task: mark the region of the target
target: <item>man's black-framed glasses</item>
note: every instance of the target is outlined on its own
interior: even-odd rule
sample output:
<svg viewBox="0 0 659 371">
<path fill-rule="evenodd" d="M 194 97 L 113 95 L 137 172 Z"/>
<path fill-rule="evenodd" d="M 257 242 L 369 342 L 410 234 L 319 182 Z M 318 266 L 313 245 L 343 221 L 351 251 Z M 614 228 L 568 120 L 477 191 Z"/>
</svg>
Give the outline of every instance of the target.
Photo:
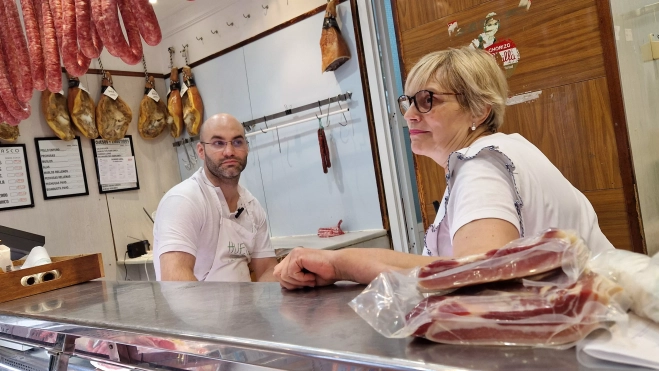
<svg viewBox="0 0 659 371">
<path fill-rule="evenodd" d="M 210 142 L 198 142 L 204 145 L 209 145 L 213 151 L 223 151 L 227 146 L 230 143 L 233 148 L 239 150 L 245 149 L 247 146 L 247 140 L 241 137 L 240 138 L 236 138 L 230 141 L 218 140 L 214 140 Z"/>
<path fill-rule="evenodd" d="M 423 114 L 428 112 L 432 109 L 433 105 L 433 98 L 438 95 L 463 95 L 460 93 L 455 93 L 441 92 L 437 93 L 427 90 L 421 90 L 412 96 L 402 95 L 398 98 L 398 103 L 400 111 L 404 116 L 413 104 L 419 112 Z"/>
</svg>

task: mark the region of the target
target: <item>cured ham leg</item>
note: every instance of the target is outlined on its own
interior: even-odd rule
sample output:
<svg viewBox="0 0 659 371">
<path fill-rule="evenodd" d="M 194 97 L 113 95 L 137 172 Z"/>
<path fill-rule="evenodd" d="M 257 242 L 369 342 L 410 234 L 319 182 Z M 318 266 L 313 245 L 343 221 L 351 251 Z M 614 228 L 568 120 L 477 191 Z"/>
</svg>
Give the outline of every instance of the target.
<svg viewBox="0 0 659 371">
<path fill-rule="evenodd" d="M 184 95 L 182 96 L 183 112 L 183 117 L 188 133 L 192 136 L 198 135 L 202 123 L 204 107 L 200 94 L 194 80 L 190 67 L 186 66 L 183 69 L 183 74 L 184 82 L 188 88 Z"/>
<path fill-rule="evenodd" d="M 93 100 L 88 92 L 80 88 L 80 83 L 77 77 L 69 76 L 68 107 L 73 124 L 86 138 L 94 139 L 98 137 L 99 133 L 96 126 L 95 113 L 96 108 Z"/>
<path fill-rule="evenodd" d="M 4 122 L 0 122 L 0 141 L 5 141 L 11 143 L 15 142 L 18 138 L 20 134 L 18 126 L 13 126 L 8 124 Z"/>
<path fill-rule="evenodd" d="M 178 138 L 182 133 L 184 124 L 183 115 L 183 109 L 180 91 L 181 88 L 178 75 L 178 70 L 176 67 L 172 67 L 170 77 L 170 90 L 167 101 L 167 108 L 169 115 L 167 121 L 170 126 L 170 132 L 173 138 Z"/>
<path fill-rule="evenodd" d="M 41 97 L 41 108 L 45 119 L 48 125 L 53 131 L 58 138 L 66 141 L 74 139 L 75 135 L 72 129 L 69 113 L 67 109 L 67 102 L 65 97 L 61 94 L 57 93 L 53 93 L 48 90 L 43 90 Z"/>
<path fill-rule="evenodd" d="M 147 139 L 153 139 L 160 135 L 167 125 L 167 120 L 168 116 L 166 104 L 159 98 L 157 102 L 148 95 L 151 90 L 155 88 L 154 77 L 150 76 L 145 88 L 144 96 L 141 102 L 140 107 L 138 123 L 138 130 L 142 138 Z"/>
<path fill-rule="evenodd" d="M 96 108 L 96 125 L 100 135 L 103 139 L 115 141 L 123 138 L 132 120 L 132 112 L 130 108 L 117 94 L 116 99 L 114 99 L 105 94 L 107 90 L 112 87 L 112 81 L 110 73 L 106 71 L 102 81 L 102 95 Z"/>
<path fill-rule="evenodd" d="M 351 58 L 349 49 L 341 34 L 336 18 L 337 12 L 336 13 L 337 0 L 330 0 L 327 5 L 320 42 L 322 58 L 322 72 L 334 71 Z"/>
</svg>

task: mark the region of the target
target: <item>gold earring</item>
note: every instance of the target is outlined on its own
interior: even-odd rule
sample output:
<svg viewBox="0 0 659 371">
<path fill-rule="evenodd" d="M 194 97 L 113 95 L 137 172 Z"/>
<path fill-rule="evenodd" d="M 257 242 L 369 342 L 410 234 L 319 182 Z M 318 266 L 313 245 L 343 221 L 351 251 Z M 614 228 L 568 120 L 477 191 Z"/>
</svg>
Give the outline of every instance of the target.
<svg viewBox="0 0 659 371">
<path fill-rule="evenodd" d="M 472 123 L 471 130 L 474 131 L 476 130 L 476 124 L 474 123 Z"/>
</svg>

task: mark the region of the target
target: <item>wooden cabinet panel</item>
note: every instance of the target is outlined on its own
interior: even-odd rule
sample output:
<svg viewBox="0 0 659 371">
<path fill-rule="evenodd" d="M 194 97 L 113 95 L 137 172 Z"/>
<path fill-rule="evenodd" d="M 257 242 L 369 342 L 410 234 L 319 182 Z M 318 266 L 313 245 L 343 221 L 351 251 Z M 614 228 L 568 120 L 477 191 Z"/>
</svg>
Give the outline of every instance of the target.
<svg viewBox="0 0 659 371">
<path fill-rule="evenodd" d="M 608 104 L 609 100 L 606 77 L 544 90 L 536 101 L 509 106 L 506 111 L 506 119 L 500 131 L 507 133 L 519 133 L 539 148 L 575 187 L 582 191 L 598 190 L 622 187 L 617 150 L 610 112 Z"/>
<path fill-rule="evenodd" d="M 622 188 L 599 191 L 586 192 L 584 193 L 593 206 L 598 216 L 600 228 L 612 244 L 617 248 L 632 251 L 632 246 L 630 232 L 628 226 L 624 192 Z"/>
<path fill-rule="evenodd" d="M 550 0 L 534 3 L 529 10 L 518 7 L 519 0 L 494 0 L 404 31 L 400 35 L 401 54 L 405 71 L 409 71 L 416 61 L 429 52 L 468 45 L 483 31 L 483 23 L 487 13 L 496 12 L 500 24 L 495 36 L 497 40 L 511 39 L 516 45 L 520 54 L 520 59 L 513 74 L 509 79 L 510 95 L 514 94 L 568 84 L 598 77 L 605 76 L 596 4 L 593 0 Z M 456 20 L 463 33 L 449 37 L 447 23 Z M 405 18 L 400 12 L 397 17 L 398 25 L 414 21 Z M 399 0 L 397 6 L 405 1 Z"/>
<path fill-rule="evenodd" d="M 436 215 L 432 201 L 441 201 L 446 187 L 445 174 L 445 170 L 433 160 L 424 156 L 414 155 L 415 172 L 417 179 L 417 185 L 419 193 L 419 199 L 424 229 L 427 229 L 434 220 Z"/>
<path fill-rule="evenodd" d="M 446 17 L 469 8 L 476 6 L 490 0 L 467 0 L 458 2 L 442 0 L 398 0 L 393 2 L 395 7 L 395 11 L 399 16 L 398 25 L 400 33 L 440 18 Z"/>
</svg>

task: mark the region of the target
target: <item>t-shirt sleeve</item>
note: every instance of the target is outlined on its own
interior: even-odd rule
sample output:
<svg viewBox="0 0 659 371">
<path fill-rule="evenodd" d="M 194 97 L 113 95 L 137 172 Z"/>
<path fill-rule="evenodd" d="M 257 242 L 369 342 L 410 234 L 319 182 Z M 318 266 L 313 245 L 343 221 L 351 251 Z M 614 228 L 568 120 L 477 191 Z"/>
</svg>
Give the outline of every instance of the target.
<svg viewBox="0 0 659 371">
<path fill-rule="evenodd" d="M 196 204 L 192 200 L 185 196 L 179 195 L 171 195 L 162 200 L 157 210 L 154 226 L 154 251 L 158 260 L 161 254 L 174 251 L 185 252 L 190 254 L 196 257 L 197 253 L 199 235 L 203 222 L 202 210 L 198 207 L 193 206 Z"/>
<path fill-rule="evenodd" d="M 263 211 L 261 220 L 257 222 L 255 238 L 253 250 L 250 253 L 252 258 L 262 258 L 275 257 L 275 253 L 273 247 L 271 243 L 269 230 L 267 222 L 267 218 L 265 216 L 265 211 L 261 210 Z M 262 207 L 259 204 L 258 207 Z"/>
<path fill-rule="evenodd" d="M 500 219 L 510 222 L 520 231 L 520 222 L 515 203 L 516 190 L 508 170 L 502 162 L 492 156 L 485 154 L 469 160 L 465 160 L 454 172 L 455 178 L 451 188 L 447 212 L 447 216 L 450 220 L 450 237 L 452 242 L 456 232 L 463 226 L 475 220 L 489 218 Z"/>
</svg>

